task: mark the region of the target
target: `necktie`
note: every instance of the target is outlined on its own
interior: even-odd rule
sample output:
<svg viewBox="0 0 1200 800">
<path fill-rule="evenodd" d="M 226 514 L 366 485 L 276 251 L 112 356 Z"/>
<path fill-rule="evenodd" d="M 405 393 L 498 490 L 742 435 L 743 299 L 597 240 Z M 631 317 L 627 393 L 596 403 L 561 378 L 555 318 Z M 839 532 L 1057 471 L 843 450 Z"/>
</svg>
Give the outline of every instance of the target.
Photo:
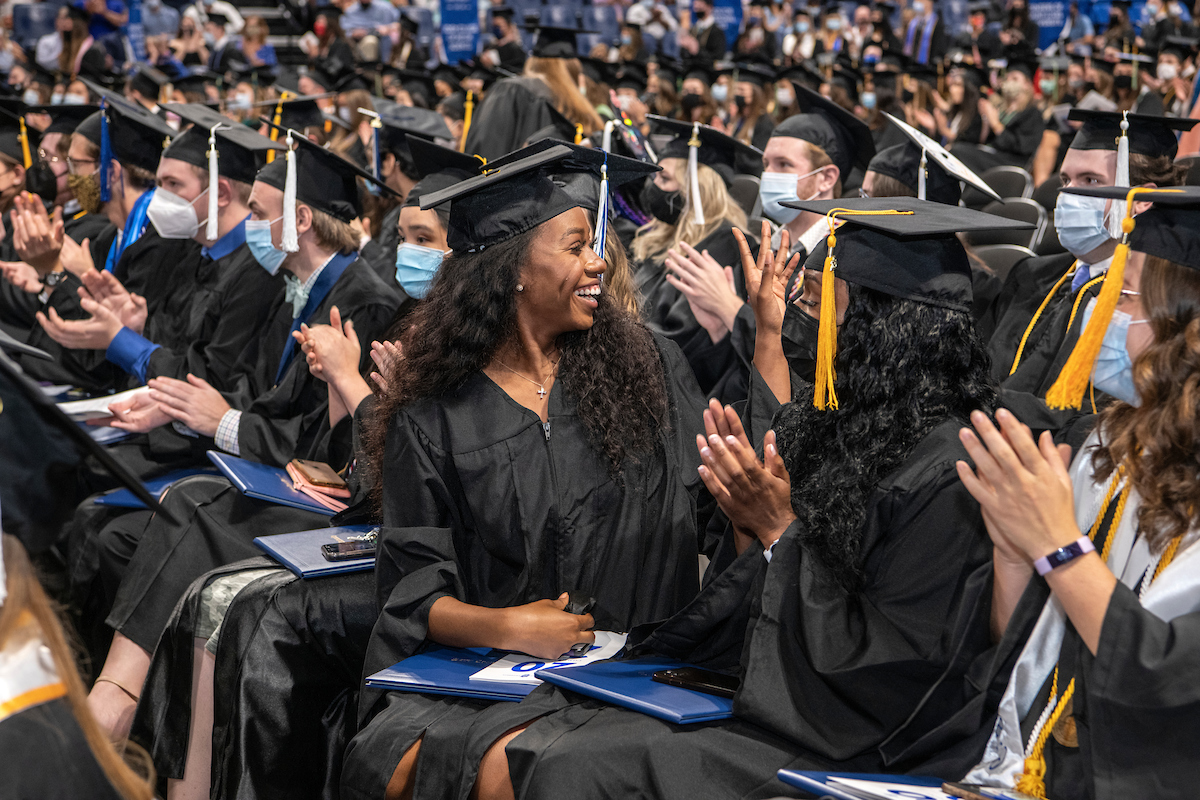
<svg viewBox="0 0 1200 800">
<path fill-rule="evenodd" d="M 1076 293 L 1079 289 L 1091 279 L 1090 268 L 1086 264 L 1079 263 L 1072 281 L 1071 290 L 1072 294 Z"/>
<path fill-rule="evenodd" d="M 293 319 L 298 318 L 307 303 L 309 295 L 309 288 L 300 282 L 292 273 L 285 275 L 285 301 L 292 303 L 292 313 Z"/>
</svg>

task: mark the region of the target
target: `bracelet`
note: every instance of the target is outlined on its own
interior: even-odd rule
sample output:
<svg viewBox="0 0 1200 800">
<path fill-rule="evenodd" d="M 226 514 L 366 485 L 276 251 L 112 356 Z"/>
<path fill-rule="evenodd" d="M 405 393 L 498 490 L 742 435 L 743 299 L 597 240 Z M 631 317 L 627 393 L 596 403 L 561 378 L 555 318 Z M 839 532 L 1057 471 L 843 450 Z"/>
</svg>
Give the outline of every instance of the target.
<svg viewBox="0 0 1200 800">
<path fill-rule="evenodd" d="M 1053 570 L 1081 556 L 1095 551 L 1094 543 L 1085 535 L 1070 544 L 1034 561 L 1034 567 L 1040 576 L 1044 576 Z"/>
</svg>

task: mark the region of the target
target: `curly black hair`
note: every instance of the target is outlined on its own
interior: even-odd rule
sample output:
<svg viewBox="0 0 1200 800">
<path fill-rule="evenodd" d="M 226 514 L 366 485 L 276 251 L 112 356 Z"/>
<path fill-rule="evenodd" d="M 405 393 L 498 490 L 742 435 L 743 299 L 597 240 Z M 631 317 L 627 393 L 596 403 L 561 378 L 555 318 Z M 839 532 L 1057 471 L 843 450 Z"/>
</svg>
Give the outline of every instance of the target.
<svg viewBox="0 0 1200 800">
<path fill-rule="evenodd" d="M 516 288 L 531 245 L 540 228 L 534 229 L 477 253 L 456 253 L 446 256 L 425 299 L 418 305 L 401 340 L 403 355 L 389 378 L 389 391 L 381 395 L 372 415 L 365 420 L 367 464 L 382 464 L 387 430 L 398 409 L 418 399 L 441 396 L 457 389 L 489 364 L 500 347 L 517 334 Z M 603 293 L 591 328 L 562 335 L 558 342 L 561 355 L 557 379 L 574 402 L 592 444 L 609 459 L 613 476 L 619 476 L 626 459 L 636 460 L 656 447 L 669 420 L 664 363 L 650 332 L 629 312 Z"/>
<path fill-rule="evenodd" d="M 779 411 L 774 423 L 778 449 L 791 477 L 793 509 L 799 518 L 802 541 L 822 560 L 842 586 L 853 592 L 861 587 L 860 538 L 869 495 L 880 480 L 904 463 L 917 444 L 935 427 L 951 418 L 967 423 L 971 410 L 992 410 L 997 391 L 989 376 L 990 359 L 983 343 L 975 333 L 970 314 L 903 299 L 851 284 L 844 323 L 839 328 L 836 361 L 838 410 L 817 410 L 812 403 L 812 385 L 801 386 L 792 402 Z"/>
</svg>

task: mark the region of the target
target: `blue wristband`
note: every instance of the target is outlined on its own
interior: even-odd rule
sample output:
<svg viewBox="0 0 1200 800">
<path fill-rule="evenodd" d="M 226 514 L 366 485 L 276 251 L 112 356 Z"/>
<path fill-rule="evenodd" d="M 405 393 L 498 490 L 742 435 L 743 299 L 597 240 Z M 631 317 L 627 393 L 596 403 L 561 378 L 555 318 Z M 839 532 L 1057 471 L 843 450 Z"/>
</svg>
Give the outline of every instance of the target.
<svg viewBox="0 0 1200 800">
<path fill-rule="evenodd" d="M 1095 547 L 1091 540 L 1085 535 L 1070 544 L 1036 560 L 1034 566 L 1040 576 L 1044 576 L 1053 570 L 1081 556 L 1091 552 L 1095 552 Z"/>
</svg>

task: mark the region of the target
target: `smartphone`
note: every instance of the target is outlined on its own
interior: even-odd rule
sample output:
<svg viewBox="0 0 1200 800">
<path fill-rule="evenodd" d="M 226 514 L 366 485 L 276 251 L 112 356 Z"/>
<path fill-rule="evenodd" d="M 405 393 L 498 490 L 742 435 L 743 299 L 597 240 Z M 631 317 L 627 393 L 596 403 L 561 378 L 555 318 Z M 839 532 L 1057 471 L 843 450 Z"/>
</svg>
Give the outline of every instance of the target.
<svg viewBox="0 0 1200 800">
<path fill-rule="evenodd" d="M 292 463 L 304 479 L 308 481 L 312 486 L 339 489 L 346 489 L 347 485 L 344 479 L 340 476 L 328 465 L 321 462 L 299 459 L 293 459 Z"/>
<path fill-rule="evenodd" d="M 652 676 L 653 681 L 726 698 L 733 698 L 740 685 L 740 678 L 734 676 L 694 667 L 687 667 L 657 671 Z"/>
<path fill-rule="evenodd" d="M 323 557 L 327 560 L 333 562 L 345 561 L 366 558 L 374 558 L 376 554 L 376 542 L 349 541 L 344 542 L 325 544 L 321 547 Z"/>
</svg>

